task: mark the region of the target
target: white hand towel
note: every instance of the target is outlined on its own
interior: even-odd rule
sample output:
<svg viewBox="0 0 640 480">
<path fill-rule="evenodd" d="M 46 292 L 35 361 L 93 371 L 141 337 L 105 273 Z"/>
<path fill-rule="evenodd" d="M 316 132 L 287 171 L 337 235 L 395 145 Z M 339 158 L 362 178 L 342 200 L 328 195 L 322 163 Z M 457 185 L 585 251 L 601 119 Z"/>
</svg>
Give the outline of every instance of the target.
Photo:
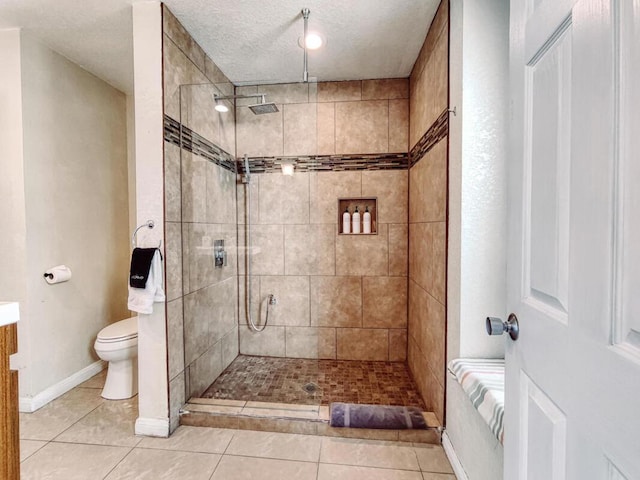
<svg viewBox="0 0 640 480">
<path fill-rule="evenodd" d="M 144 314 L 149 314 L 153 313 L 153 302 L 164 302 L 166 298 L 163 288 L 163 276 L 161 256 L 158 249 L 153 257 L 147 281 L 144 289 L 136 288 L 129 286 L 128 306 L 129 310 Z"/>
</svg>

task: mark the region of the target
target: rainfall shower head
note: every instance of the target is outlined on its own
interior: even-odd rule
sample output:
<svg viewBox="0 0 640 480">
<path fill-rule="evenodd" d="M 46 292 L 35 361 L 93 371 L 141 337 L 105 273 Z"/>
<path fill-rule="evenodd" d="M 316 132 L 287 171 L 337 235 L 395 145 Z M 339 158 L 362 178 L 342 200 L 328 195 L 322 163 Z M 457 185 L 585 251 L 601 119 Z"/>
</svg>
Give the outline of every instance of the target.
<svg viewBox="0 0 640 480">
<path fill-rule="evenodd" d="M 263 95 L 260 103 L 247 106 L 255 115 L 259 115 L 271 113 L 275 113 L 279 111 L 275 103 L 271 102 L 267 103 L 265 100 L 265 96 Z"/>
<path fill-rule="evenodd" d="M 263 103 L 251 105 L 248 106 L 254 114 L 259 115 L 271 113 L 275 113 L 279 111 L 275 103 L 271 102 L 272 103 Z"/>
<path fill-rule="evenodd" d="M 215 94 L 214 97 L 216 104 L 215 109 L 220 112 L 224 110 L 217 108 L 224 104 L 218 103 L 223 100 L 230 100 L 252 98 L 260 97 L 261 99 L 260 103 L 247 106 L 254 114 L 259 115 L 280 112 L 276 104 L 272 102 L 266 103 L 266 94 L 258 93 L 259 94 L 239 95 L 234 95 L 222 96 Z"/>
</svg>

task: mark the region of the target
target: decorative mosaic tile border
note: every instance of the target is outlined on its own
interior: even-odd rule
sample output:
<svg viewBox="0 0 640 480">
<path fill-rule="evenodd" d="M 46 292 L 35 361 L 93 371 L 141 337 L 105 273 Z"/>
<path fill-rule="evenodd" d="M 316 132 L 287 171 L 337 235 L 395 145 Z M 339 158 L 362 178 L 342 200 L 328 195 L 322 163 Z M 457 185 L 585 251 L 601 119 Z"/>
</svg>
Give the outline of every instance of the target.
<svg viewBox="0 0 640 480">
<path fill-rule="evenodd" d="M 164 117 L 164 137 L 165 141 L 172 143 L 194 154 L 202 157 L 232 172 L 236 173 L 236 158 L 213 143 L 182 124 L 182 142 L 180 138 L 181 130 L 181 123 L 166 115 Z"/>
<path fill-rule="evenodd" d="M 418 143 L 414 146 L 409 155 L 410 161 L 409 168 L 413 167 L 421 159 L 440 141 L 448 135 L 449 123 L 449 113 L 448 109 L 445 109 L 431 126 L 427 132 L 423 136 Z"/>
<path fill-rule="evenodd" d="M 328 171 L 396 170 L 405 170 L 409 168 L 409 153 L 394 153 L 390 154 L 340 155 L 323 155 L 280 157 L 249 157 L 252 173 L 280 173 L 282 163 L 293 163 L 297 172 Z M 180 139 L 180 123 L 166 114 L 164 120 L 164 139 L 184 149 L 209 160 L 224 168 L 233 172 L 244 173 L 242 157 L 237 159 L 208 140 L 182 124 L 182 143 Z"/>
<path fill-rule="evenodd" d="M 332 171 L 385 170 L 404 170 L 408 169 L 409 158 L 407 153 L 398 153 L 394 154 L 350 155 L 324 155 L 281 157 L 249 157 L 250 166 L 252 173 L 281 173 L 281 164 L 286 163 L 295 164 L 295 172 Z M 238 172 L 243 174 L 244 170 L 241 157 L 238 161 Z"/>
</svg>

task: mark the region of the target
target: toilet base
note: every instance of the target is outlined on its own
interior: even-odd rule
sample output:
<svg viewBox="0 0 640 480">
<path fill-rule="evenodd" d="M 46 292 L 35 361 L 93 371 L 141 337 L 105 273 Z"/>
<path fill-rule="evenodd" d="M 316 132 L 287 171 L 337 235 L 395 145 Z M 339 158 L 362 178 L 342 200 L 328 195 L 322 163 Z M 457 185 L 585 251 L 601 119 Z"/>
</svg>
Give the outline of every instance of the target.
<svg viewBox="0 0 640 480">
<path fill-rule="evenodd" d="M 108 366 L 107 377 L 101 395 L 103 398 L 111 400 L 119 400 L 131 398 L 138 393 L 138 376 L 137 357 L 132 358 L 119 361 L 109 361 Z"/>
</svg>

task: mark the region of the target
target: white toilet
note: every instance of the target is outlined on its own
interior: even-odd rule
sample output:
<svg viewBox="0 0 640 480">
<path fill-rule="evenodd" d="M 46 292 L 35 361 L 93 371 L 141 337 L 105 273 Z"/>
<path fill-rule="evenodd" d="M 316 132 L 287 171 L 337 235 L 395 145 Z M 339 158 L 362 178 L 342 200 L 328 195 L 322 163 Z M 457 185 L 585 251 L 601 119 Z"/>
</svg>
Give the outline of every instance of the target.
<svg viewBox="0 0 640 480">
<path fill-rule="evenodd" d="M 101 330 L 98 334 L 94 346 L 96 352 L 100 359 L 109 362 L 107 376 L 102 393 L 102 398 L 113 400 L 132 398 L 138 391 L 137 364 L 138 328 L 137 317 L 132 317 L 112 324 Z"/>
</svg>

